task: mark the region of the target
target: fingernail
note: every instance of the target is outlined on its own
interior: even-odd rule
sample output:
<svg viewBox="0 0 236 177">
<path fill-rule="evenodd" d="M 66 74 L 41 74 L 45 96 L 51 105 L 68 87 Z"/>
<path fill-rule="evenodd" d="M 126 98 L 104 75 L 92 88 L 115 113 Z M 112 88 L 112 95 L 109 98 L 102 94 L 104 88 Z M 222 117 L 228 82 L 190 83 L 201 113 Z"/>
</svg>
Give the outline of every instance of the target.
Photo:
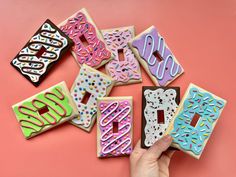
<svg viewBox="0 0 236 177">
<path fill-rule="evenodd" d="M 169 142 L 173 139 L 172 138 L 169 134 L 165 136 L 164 135 L 163 139 L 165 142 Z"/>
</svg>

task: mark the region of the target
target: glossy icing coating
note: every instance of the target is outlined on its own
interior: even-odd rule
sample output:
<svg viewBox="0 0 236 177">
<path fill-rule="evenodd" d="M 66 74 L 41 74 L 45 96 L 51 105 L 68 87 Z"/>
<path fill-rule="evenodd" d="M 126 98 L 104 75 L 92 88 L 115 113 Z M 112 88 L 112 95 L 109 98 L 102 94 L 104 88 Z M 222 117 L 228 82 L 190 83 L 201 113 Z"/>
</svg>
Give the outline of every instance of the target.
<svg viewBox="0 0 236 177">
<path fill-rule="evenodd" d="M 144 117 L 146 121 L 145 128 L 144 127 L 145 138 L 144 143 L 146 147 L 150 147 L 151 146 L 164 135 L 168 126 L 172 119 L 175 112 L 178 107 L 178 105 L 176 102 L 177 93 L 176 90 L 170 88 L 170 89 L 157 88 L 156 90 L 146 89 L 144 92 L 145 104 L 144 113 Z M 158 116 L 159 116 L 157 112 L 159 110 L 163 110 L 164 112 L 164 123 L 162 124 L 158 124 Z"/>
<path fill-rule="evenodd" d="M 20 123 L 23 133 L 26 138 L 30 138 L 33 134 L 37 134 L 46 127 L 50 126 L 55 125 L 61 122 L 63 118 L 67 117 L 71 115 L 73 110 L 66 95 L 63 93 L 63 89 L 59 86 L 56 86 L 51 90 L 44 93 L 40 93 L 34 98 L 30 101 L 25 101 L 21 104 L 14 107 L 14 111 L 18 120 Z M 41 109 L 45 107 L 47 107 L 48 111 L 42 114 L 39 113 L 40 108 Z"/>
<path fill-rule="evenodd" d="M 109 75 L 117 82 L 127 83 L 131 80 L 140 80 L 141 78 L 140 68 L 139 64 L 132 51 L 129 47 L 128 45 L 128 41 L 132 39 L 134 37 L 134 33 L 132 30 L 133 28 L 128 27 L 124 27 L 119 29 L 119 28 L 111 30 L 106 30 L 102 31 L 103 36 L 106 43 L 108 47 L 114 56 L 115 56 L 113 60 L 109 61 L 106 65 L 106 69 Z M 118 49 L 123 49 L 124 55 L 124 60 L 122 61 L 119 60 L 118 51 Z"/>
<path fill-rule="evenodd" d="M 99 105 L 99 108 L 101 112 L 101 117 L 99 122 L 99 126 L 101 133 L 101 137 L 100 142 L 101 150 L 100 155 L 101 157 L 116 156 L 127 155 L 131 153 L 132 149 L 132 144 L 131 146 L 132 141 L 131 130 L 132 125 L 131 106 L 128 100 L 123 100 L 125 101 L 112 101 L 106 102 L 101 101 Z M 118 122 L 118 132 L 116 133 L 113 132 L 113 121 Z"/>
<path fill-rule="evenodd" d="M 40 81 L 40 77 L 45 74 L 48 69 L 48 66 L 55 62 L 59 59 L 62 54 L 63 49 L 64 50 L 70 45 L 67 38 L 58 31 L 60 30 L 53 26 L 53 24 L 48 19 L 40 28 L 38 32 L 34 35 L 26 45 L 12 61 L 12 65 L 18 69 L 22 74 L 28 76 L 29 79 L 35 84 L 39 82 Z M 42 46 L 47 50 L 42 54 L 43 55 L 39 58 L 35 55 L 38 53 Z"/>
<path fill-rule="evenodd" d="M 73 40 L 75 44 L 72 49 L 76 56 L 77 60 L 77 61 L 80 65 L 85 64 L 92 67 L 96 68 L 100 65 L 102 61 L 110 59 L 111 55 L 110 51 L 107 50 L 105 45 L 103 41 L 99 39 L 95 26 L 89 22 L 84 13 L 79 11 L 75 16 L 68 19 L 66 23 L 59 28 L 64 32 Z M 83 41 L 80 40 L 80 36 L 82 36 L 83 34 L 89 44 L 86 46 L 83 45 Z"/>
<path fill-rule="evenodd" d="M 185 100 L 184 99 L 183 108 L 175 117 L 174 124 L 174 129 L 170 133 L 173 138 L 173 142 L 179 145 L 183 150 L 190 151 L 196 155 L 200 155 L 204 149 L 204 145 L 205 141 L 209 138 L 213 130 L 213 126 L 219 117 L 220 113 L 223 108 L 225 104 L 222 100 L 215 99 L 209 92 L 201 92 L 198 88 L 192 87 L 189 91 Z M 200 118 L 197 123 L 195 127 L 191 126 L 190 123 L 196 113 L 200 115 Z"/>
<path fill-rule="evenodd" d="M 166 44 L 163 37 L 159 34 L 156 28 L 150 28 L 152 29 L 148 32 L 143 34 L 137 39 L 136 39 L 132 42 L 132 46 L 136 48 L 138 50 L 139 54 L 142 58 L 147 63 L 150 73 L 155 77 L 158 82 L 160 86 L 165 86 L 170 82 L 174 80 L 183 70 L 181 66 L 177 62 L 173 54 Z M 161 61 L 158 60 L 153 53 L 155 52 L 156 50 L 158 54 L 161 59 Z"/>
<path fill-rule="evenodd" d="M 84 65 L 80 68 L 80 72 L 78 76 L 75 81 L 74 86 L 71 92 L 72 97 L 76 104 L 79 111 L 79 117 L 72 120 L 73 123 L 82 127 L 87 128 L 91 126 L 92 119 L 93 119 L 97 118 L 93 116 L 95 116 L 97 112 L 97 98 L 106 96 L 107 94 L 107 88 L 112 85 L 112 80 L 107 77 L 104 76 L 104 74 L 96 70 L 92 70 L 88 67 L 84 67 Z M 89 98 L 88 102 L 85 104 L 81 102 L 86 92 L 88 92 L 92 95 Z"/>
</svg>

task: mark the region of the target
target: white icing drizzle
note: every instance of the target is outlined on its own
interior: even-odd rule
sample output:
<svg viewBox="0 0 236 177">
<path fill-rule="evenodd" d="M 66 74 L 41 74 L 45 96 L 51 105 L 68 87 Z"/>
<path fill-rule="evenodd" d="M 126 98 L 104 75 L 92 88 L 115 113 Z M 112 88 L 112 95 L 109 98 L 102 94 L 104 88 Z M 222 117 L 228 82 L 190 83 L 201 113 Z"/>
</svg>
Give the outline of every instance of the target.
<svg viewBox="0 0 236 177">
<path fill-rule="evenodd" d="M 130 137 L 126 138 L 124 136 L 129 133 L 130 133 L 131 129 L 131 123 L 127 121 L 124 121 L 124 124 L 118 128 L 119 132 L 118 130 L 117 136 L 113 137 L 114 135 L 113 133 L 109 133 L 112 131 L 112 126 L 109 126 L 114 120 L 118 118 L 118 122 L 121 123 L 121 121 L 129 115 L 131 111 L 131 106 L 127 106 L 122 109 L 116 114 L 106 122 L 104 121 L 115 112 L 119 106 L 119 102 L 117 101 L 113 101 L 115 102 L 112 102 L 106 107 L 101 111 L 102 114 L 106 112 L 112 105 L 115 105 L 110 112 L 103 117 L 102 118 L 99 123 L 101 127 L 108 127 L 102 134 L 101 136 L 101 140 L 102 142 L 111 141 L 104 146 L 103 145 L 102 152 L 104 154 L 108 154 L 115 150 L 117 150 L 120 146 L 124 145 L 125 146 L 121 148 L 121 153 L 123 154 L 127 153 L 125 151 L 131 144 L 131 139 Z M 121 139 L 124 141 L 120 141 L 119 143 L 117 143 L 119 139 Z M 117 144 L 112 147 L 112 146 L 110 145 L 115 144 L 115 141 Z M 121 116 L 120 116 L 123 112 L 125 114 Z M 121 130 L 125 129 L 124 130 L 124 131 Z M 110 149 L 108 148 L 111 147 Z"/>
<path fill-rule="evenodd" d="M 157 50 L 160 55 L 161 40 L 162 42 L 163 40 L 162 45 L 162 52 L 160 56 L 164 60 L 164 64 L 163 62 L 158 62 L 156 70 L 155 75 L 157 78 L 157 79 L 162 80 L 164 77 L 166 71 L 165 71 L 167 64 L 170 59 L 171 63 L 170 76 L 175 77 L 178 73 L 180 69 L 180 65 L 176 63 L 175 62 L 173 58 L 172 54 L 168 55 L 165 59 L 164 57 L 166 46 L 166 45 L 163 38 L 159 35 L 158 34 L 159 38 L 157 45 Z M 142 56 L 144 57 L 147 47 L 147 45 L 151 45 L 151 49 L 148 58 L 146 59 L 148 64 L 151 66 L 153 66 L 155 65 L 157 60 L 156 57 L 153 57 L 153 53 L 155 50 L 154 51 L 155 46 L 155 42 L 154 38 L 151 34 L 147 34 L 145 37 L 144 46 L 142 52 Z M 162 67 L 161 74 L 159 74 L 161 65 L 162 65 Z M 150 39 L 151 37 L 151 42 L 147 43 L 149 37 Z M 154 58 L 152 62 L 151 59 L 153 58 Z M 174 67 L 176 65 L 175 69 L 174 71 Z"/>
<path fill-rule="evenodd" d="M 151 50 L 147 60 L 148 64 L 152 66 L 156 63 L 156 59 L 155 56 L 153 62 L 150 62 L 150 60 L 152 57 L 154 50 L 155 43 L 154 39 L 152 35 L 149 34 L 145 36 L 144 49 L 143 47 L 142 56 L 144 56 L 145 55 L 147 44 L 148 37 L 150 37 L 152 41 L 151 43 L 152 47 L 151 45 Z"/>
</svg>

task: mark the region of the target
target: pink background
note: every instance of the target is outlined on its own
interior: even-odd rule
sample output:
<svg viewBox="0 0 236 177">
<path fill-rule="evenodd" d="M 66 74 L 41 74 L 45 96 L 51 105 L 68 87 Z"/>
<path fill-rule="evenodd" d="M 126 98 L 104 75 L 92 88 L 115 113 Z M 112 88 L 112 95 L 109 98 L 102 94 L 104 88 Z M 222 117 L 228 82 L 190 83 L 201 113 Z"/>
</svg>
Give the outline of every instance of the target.
<svg viewBox="0 0 236 177">
<path fill-rule="evenodd" d="M 38 88 L 36 88 L 16 71 L 9 63 L 47 17 L 57 24 L 81 8 L 86 7 L 100 29 L 110 28 L 131 25 L 135 25 L 137 34 L 141 32 L 150 26 L 155 25 L 166 39 L 169 46 L 184 68 L 186 72 L 174 82 L 170 86 L 181 86 L 181 97 L 189 83 L 192 82 L 226 99 L 228 103 L 200 160 L 196 160 L 181 152 L 176 153 L 171 163 L 170 170 L 171 177 L 197 177 L 201 176 L 208 177 L 226 176 L 230 177 L 235 176 L 236 171 L 235 164 L 236 153 L 235 149 L 236 101 L 235 69 L 236 65 L 235 47 L 236 35 L 236 0 L 201 0 L 195 1 L 183 0 L 179 1 L 161 0 L 140 1 L 132 0 L 108 1 L 94 1 L 89 0 L 83 1 L 75 0 L 71 1 L 49 0 L 32 1 L 20 0 L 6 0 L 0 4 L 1 23 L 0 34 L 0 80 L 1 84 L 0 109 L 0 137 L 1 141 L 0 154 L 0 177 L 100 177 L 104 176 L 121 177 L 129 177 L 129 161 L 127 157 L 104 159 L 100 160 L 96 156 L 96 126 L 89 134 L 67 123 L 30 140 L 25 140 L 11 108 L 12 105 L 41 91 L 65 79 L 70 88 L 79 70 L 73 58 L 69 54 L 58 63 Z M 123 96 L 130 95 L 134 97 L 134 142 L 136 143 L 140 136 L 141 118 L 141 85 L 153 85 L 143 69 L 143 84 L 115 87 L 110 96 Z"/>
</svg>

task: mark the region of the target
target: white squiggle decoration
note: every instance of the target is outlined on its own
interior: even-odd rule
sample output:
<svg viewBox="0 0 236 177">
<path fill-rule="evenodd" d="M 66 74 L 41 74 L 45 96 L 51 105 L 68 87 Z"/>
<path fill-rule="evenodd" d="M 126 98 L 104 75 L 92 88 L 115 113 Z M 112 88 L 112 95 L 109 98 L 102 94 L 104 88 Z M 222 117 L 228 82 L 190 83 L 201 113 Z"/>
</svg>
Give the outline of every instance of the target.
<svg viewBox="0 0 236 177">
<path fill-rule="evenodd" d="M 131 144 L 131 138 L 129 137 L 125 139 L 124 137 L 126 134 L 130 133 L 131 129 L 131 125 L 132 126 L 130 122 L 125 122 L 125 124 L 124 124 L 118 128 L 118 134 L 116 138 L 113 138 L 113 133 L 109 134 L 109 132 L 111 132 L 113 127 L 111 126 L 104 131 L 101 136 L 101 142 L 104 142 L 109 141 L 102 149 L 102 153 L 104 154 L 108 154 L 117 149 L 121 146 L 123 145 L 125 146 L 121 148 L 121 153 L 123 154 L 127 153 L 125 151 Z M 131 110 L 131 106 L 127 106 L 122 109 L 110 119 L 106 122 L 105 121 L 106 119 L 116 111 L 119 106 L 119 102 L 117 101 L 115 101 L 111 103 L 100 112 L 103 114 L 113 105 L 115 105 L 113 109 L 100 120 L 100 126 L 102 127 L 106 127 L 110 124 L 123 113 L 125 112 L 125 114 L 121 116 L 120 117 L 118 120 L 119 123 L 130 114 Z M 112 147 L 111 145 L 118 141 L 118 140 L 122 138 L 124 138 L 120 143 L 118 143 Z M 122 132 L 123 129 L 125 129 L 126 130 Z M 108 135 L 107 136 L 107 137 L 104 136 Z M 110 146 L 110 150 L 109 148 Z"/>
<path fill-rule="evenodd" d="M 155 56 L 153 62 L 150 62 L 150 60 L 153 54 L 154 50 L 155 43 L 154 39 L 152 35 L 149 34 L 145 36 L 145 38 L 144 47 L 142 52 L 142 56 L 146 55 L 145 54 L 147 44 L 147 40 L 149 36 L 150 37 L 152 41 L 151 46 L 152 44 L 151 49 L 151 50 L 147 60 L 148 64 L 152 66 L 156 63 L 156 59 Z"/>
<path fill-rule="evenodd" d="M 160 66 L 161 66 L 159 62 L 157 67 L 156 74 L 156 75 L 158 79 L 162 79 L 163 78 L 165 73 L 165 69 L 170 58 L 172 62 L 170 73 L 171 76 L 173 77 L 178 73 L 179 69 L 179 67 L 181 66 L 177 65 L 176 70 L 173 74 L 173 68 L 174 70 L 175 63 L 171 55 L 168 55 L 164 62 L 164 65 L 162 69 L 161 76 L 159 76 L 159 74 Z"/>
<path fill-rule="evenodd" d="M 159 75 L 161 65 L 163 62 L 159 62 L 157 66 L 156 73 L 155 72 L 156 77 L 160 80 L 162 80 L 164 76 L 166 67 L 169 60 L 171 59 L 172 64 L 171 65 L 170 75 L 173 77 L 177 75 L 179 71 L 180 67 L 181 66 L 176 63 L 175 62 L 172 55 L 169 55 L 165 58 L 163 58 L 165 53 L 166 45 L 164 41 L 163 37 L 159 36 L 159 39 L 157 49 L 158 53 L 160 53 L 161 41 L 163 41 L 162 46 L 162 51 L 161 56 L 164 61 L 164 62 L 161 72 L 161 75 Z M 155 65 L 156 61 L 156 57 L 154 57 L 154 60 L 152 62 L 150 61 L 153 55 L 155 45 L 155 41 L 152 35 L 151 34 L 147 34 L 145 37 L 144 45 L 142 53 L 143 58 L 144 56 L 146 51 L 148 38 L 151 38 L 152 42 L 148 45 L 151 45 L 151 48 L 150 53 L 147 59 L 148 64 L 151 66 Z M 175 73 L 174 70 L 174 66 L 177 65 L 176 68 Z"/>
<path fill-rule="evenodd" d="M 125 135 L 130 132 L 131 128 L 131 124 L 129 123 L 125 125 L 120 128 L 119 127 L 119 131 L 123 129 L 124 127 L 128 126 L 128 129 L 123 133 L 116 138 L 111 141 L 107 145 L 102 148 L 102 153 L 107 154 L 115 150 L 119 147 L 127 142 L 129 142 L 121 149 L 121 153 L 125 153 L 124 152 L 131 144 L 131 139 L 129 138 L 126 139 L 116 146 L 115 146 L 112 148 L 108 150 L 106 150 L 108 147 L 116 141 L 123 137 Z M 111 135 L 110 138 L 112 137 Z M 106 140 L 101 140 L 104 141 Z"/>
</svg>

